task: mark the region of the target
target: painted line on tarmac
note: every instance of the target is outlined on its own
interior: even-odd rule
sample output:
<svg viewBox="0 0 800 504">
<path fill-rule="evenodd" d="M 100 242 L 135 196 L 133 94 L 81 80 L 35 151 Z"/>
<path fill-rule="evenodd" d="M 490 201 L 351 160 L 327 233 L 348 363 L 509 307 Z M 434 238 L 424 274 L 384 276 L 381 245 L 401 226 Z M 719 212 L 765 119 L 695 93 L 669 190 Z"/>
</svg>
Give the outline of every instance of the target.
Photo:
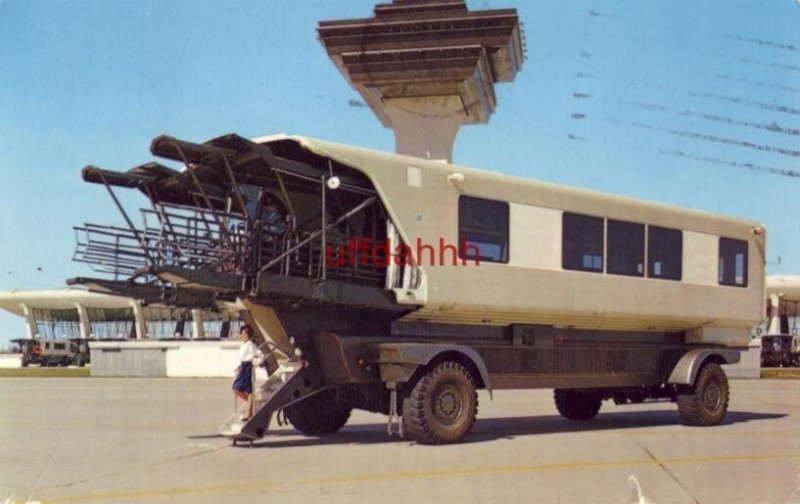
<svg viewBox="0 0 800 504">
<path fill-rule="evenodd" d="M 643 466 L 655 466 L 673 464 L 719 464 L 749 462 L 763 462 L 800 459 L 800 454 L 787 454 L 754 455 L 713 457 L 685 457 L 654 460 L 650 458 L 618 461 L 590 461 L 511 466 L 469 468 L 434 471 L 418 471 L 304 479 L 292 481 L 280 481 L 207 486 L 179 487 L 147 489 L 122 492 L 103 493 L 42 499 L 44 503 L 83 502 L 170 497 L 217 493 L 228 493 L 252 491 L 260 491 L 282 487 L 331 485 L 417 479 L 496 475 L 519 473 L 570 470 L 585 470 Z"/>
<path fill-rule="evenodd" d="M 705 429 L 678 431 L 655 431 L 645 432 L 633 429 L 627 429 L 623 431 L 615 431 L 608 434 L 630 435 L 634 435 L 638 437 L 657 436 L 673 436 L 677 437 L 698 435 L 706 437 L 709 436 L 783 436 L 800 434 L 800 429 L 796 428 L 789 428 L 785 429 L 755 430 L 730 430 L 726 431 L 719 429 L 712 431 Z"/>
</svg>

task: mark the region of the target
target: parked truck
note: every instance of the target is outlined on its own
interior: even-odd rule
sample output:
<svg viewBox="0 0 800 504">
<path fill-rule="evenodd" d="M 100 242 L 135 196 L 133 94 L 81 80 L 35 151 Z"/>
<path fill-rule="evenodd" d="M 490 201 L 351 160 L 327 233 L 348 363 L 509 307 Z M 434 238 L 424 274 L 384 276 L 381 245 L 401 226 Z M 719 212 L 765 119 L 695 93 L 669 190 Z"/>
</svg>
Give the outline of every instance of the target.
<svg viewBox="0 0 800 504">
<path fill-rule="evenodd" d="M 254 416 L 226 427 L 233 439 L 256 439 L 266 435 L 272 415 L 282 410 L 297 430 L 321 436 L 344 427 L 353 408 L 388 414 L 410 439 L 432 444 L 459 442 L 469 434 L 477 415 L 478 390 L 551 388 L 558 413 L 573 421 L 595 418 L 604 400 L 622 404 L 655 401 L 674 401 L 685 424 L 706 426 L 721 423 L 728 409 L 729 387 L 722 365 L 735 363 L 764 312 L 764 229 L 760 223 L 540 182 L 435 161 L 373 151 L 304 137 L 282 135 L 251 139 L 231 134 L 199 144 L 161 135 L 151 143 L 152 154 L 184 164 L 180 171 L 152 161 L 121 173 L 87 165 L 82 179 L 104 186 L 123 215 L 126 227 L 89 224 L 77 227 L 76 260 L 85 262 L 101 274 L 68 280 L 96 291 L 195 308 L 207 307 L 240 311 L 269 355 L 270 378 L 257 395 Z M 151 205 L 141 210 L 142 224 L 136 225 L 114 190 L 119 187 L 139 189 Z"/>
<path fill-rule="evenodd" d="M 26 338 L 21 338 L 10 341 L 18 346 L 21 357 L 21 367 L 27 367 L 31 364 L 45 366 L 63 366 L 76 365 L 82 367 L 89 363 L 89 352 L 88 339 L 78 338 L 52 339 Z"/>
</svg>

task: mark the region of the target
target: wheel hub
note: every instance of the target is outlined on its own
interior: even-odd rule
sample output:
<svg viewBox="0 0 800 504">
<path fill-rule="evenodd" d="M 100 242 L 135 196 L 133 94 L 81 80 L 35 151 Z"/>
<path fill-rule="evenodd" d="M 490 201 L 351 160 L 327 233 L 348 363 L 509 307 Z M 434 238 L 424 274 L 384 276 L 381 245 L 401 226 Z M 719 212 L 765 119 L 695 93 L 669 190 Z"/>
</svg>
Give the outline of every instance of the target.
<svg viewBox="0 0 800 504">
<path fill-rule="evenodd" d="M 462 401 L 460 395 L 453 387 L 449 386 L 443 389 L 436 397 L 434 410 L 437 417 L 442 423 L 451 424 L 457 420 L 462 410 Z"/>
<path fill-rule="evenodd" d="M 720 404 L 721 400 L 721 392 L 718 383 L 709 383 L 707 387 L 705 387 L 703 394 L 703 400 L 706 406 L 710 410 L 714 410 L 718 408 Z"/>
</svg>

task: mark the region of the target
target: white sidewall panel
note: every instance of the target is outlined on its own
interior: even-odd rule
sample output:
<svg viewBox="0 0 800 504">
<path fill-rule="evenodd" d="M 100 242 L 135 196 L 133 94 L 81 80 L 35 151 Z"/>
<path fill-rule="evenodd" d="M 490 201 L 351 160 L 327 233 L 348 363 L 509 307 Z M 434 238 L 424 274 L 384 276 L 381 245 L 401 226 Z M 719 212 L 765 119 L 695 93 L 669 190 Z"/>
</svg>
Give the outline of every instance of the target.
<svg viewBox="0 0 800 504">
<path fill-rule="evenodd" d="M 562 211 L 554 209 L 511 203 L 509 208 L 510 262 L 512 266 L 561 271 L 562 267 Z"/>
<path fill-rule="evenodd" d="M 719 242 L 719 236 L 695 232 L 683 231 L 683 281 L 687 283 L 702 285 L 717 286 Z"/>
</svg>

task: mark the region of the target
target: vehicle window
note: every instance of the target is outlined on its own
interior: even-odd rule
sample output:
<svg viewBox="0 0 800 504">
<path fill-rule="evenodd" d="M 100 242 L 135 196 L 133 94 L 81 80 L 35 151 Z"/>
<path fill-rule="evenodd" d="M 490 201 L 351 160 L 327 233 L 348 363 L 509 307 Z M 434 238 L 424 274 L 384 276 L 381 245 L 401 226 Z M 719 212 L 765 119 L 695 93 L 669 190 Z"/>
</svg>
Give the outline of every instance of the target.
<svg viewBox="0 0 800 504">
<path fill-rule="evenodd" d="M 607 232 L 608 248 L 607 252 L 608 256 L 607 272 L 613 274 L 636 276 L 644 276 L 644 225 L 640 224 L 613 220 L 609 219 Z"/>
<path fill-rule="evenodd" d="M 564 212 L 562 226 L 562 241 L 563 245 L 562 256 L 562 265 L 564 269 L 598 272 L 603 272 L 604 239 L 603 218 L 576 214 Z"/>
<path fill-rule="evenodd" d="M 666 228 L 655 226 L 648 226 L 648 268 L 647 277 L 654 278 L 672 280 L 681 280 L 682 276 L 682 231 L 675 229 Z"/>
<path fill-rule="evenodd" d="M 719 241 L 719 284 L 731 286 L 746 287 L 748 283 L 747 265 L 748 263 L 748 245 L 746 241 L 721 237 Z"/>
<path fill-rule="evenodd" d="M 494 262 L 507 263 L 509 259 L 509 203 L 466 196 L 459 196 L 459 256 L 463 259 L 474 259 L 478 258 L 480 262 Z"/>
</svg>

